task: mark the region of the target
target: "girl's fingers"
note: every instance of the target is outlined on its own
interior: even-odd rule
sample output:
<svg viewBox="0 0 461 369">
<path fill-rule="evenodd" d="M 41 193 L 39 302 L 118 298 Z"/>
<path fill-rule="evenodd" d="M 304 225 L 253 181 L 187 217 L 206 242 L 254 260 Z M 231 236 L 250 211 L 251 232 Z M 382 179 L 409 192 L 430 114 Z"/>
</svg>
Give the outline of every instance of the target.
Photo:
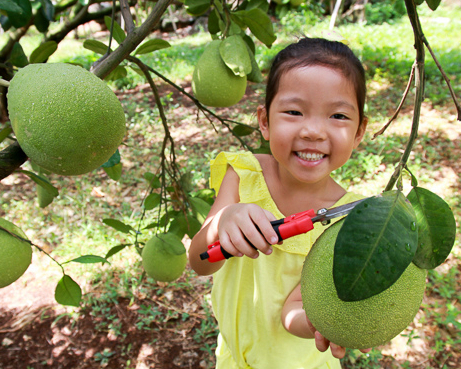
<svg viewBox="0 0 461 369">
<path fill-rule="evenodd" d="M 345 355 L 346 351 L 347 350 L 343 347 L 330 342 L 330 349 L 333 356 L 338 359 L 342 359 Z"/>
<path fill-rule="evenodd" d="M 316 331 L 315 332 L 315 342 L 316 346 L 319 351 L 324 352 L 329 349 L 329 341 L 320 334 L 320 332 Z"/>
</svg>

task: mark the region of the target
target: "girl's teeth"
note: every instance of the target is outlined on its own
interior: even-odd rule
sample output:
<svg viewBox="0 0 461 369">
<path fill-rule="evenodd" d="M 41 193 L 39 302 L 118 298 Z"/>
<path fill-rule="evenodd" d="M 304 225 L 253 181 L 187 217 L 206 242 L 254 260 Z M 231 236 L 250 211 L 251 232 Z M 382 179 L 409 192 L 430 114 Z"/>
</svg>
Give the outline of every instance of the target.
<svg viewBox="0 0 461 369">
<path fill-rule="evenodd" d="M 324 156 L 324 154 L 316 153 L 311 153 L 297 152 L 297 156 L 304 160 L 312 161 L 316 161 L 321 160 Z"/>
</svg>

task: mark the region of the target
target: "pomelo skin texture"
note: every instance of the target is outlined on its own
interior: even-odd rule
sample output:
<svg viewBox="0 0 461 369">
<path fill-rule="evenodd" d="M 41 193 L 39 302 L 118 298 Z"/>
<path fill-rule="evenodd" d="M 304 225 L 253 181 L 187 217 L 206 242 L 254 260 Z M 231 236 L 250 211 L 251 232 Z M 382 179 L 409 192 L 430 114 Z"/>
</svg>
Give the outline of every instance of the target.
<svg viewBox="0 0 461 369">
<path fill-rule="evenodd" d="M 303 268 L 301 282 L 301 290 L 304 310 L 314 326 L 325 338 L 338 345 L 349 348 L 358 349 L 370 348 L 387 343 L 405 329 L 413 320 L 418 311 L 423 298 L 426 284 L 426 270 L 421 269 L 411 263 L 400 277 L 391 287 L 379 294 L 365 300 L 350 302 L 344 302 L 338 298 L 334 284 L 332 271 L 333 265 L 333 256 L 335 240 L 343 222 L 341 221 L 331 226 L 316 242 L 307 256 Z"/>
<path fill-rule="evenodd" d="M 106 162 L 115 152 L 122 141 L 126 131 L 125 124 L 125 116 L 121 103 L 109 87 L 95 75 L 80 67 L 62 63 L 52 64 L 32 64 L 21 69 L 13 78 L 7 93 L 9 115 L 14 133 L 22 149 L 32 161 L 43 168 L 60 175 L 78 175 L 88 173 Z"/>
<path fill-rule="evenodd" d="M 1 228 L 7 229 L 8 231 L 17 235 L 24 239 L 28 239 L 21 229 L 12 223 L 4 219 L 0 218 L 0 289 L 14 282 L 23 275 L 31 263 L 32 253 L 31 245 L 27 242 L 19 239 L 15 237 Z"/>
<path fill-rule="evenodd" d="M 142 253 L 142 264 L 146 273 L 156 281 L 165 282 L 170 282 L 175 280 L 183 274 L 187 263 L 187 255 L 185 251 L 183 254 L 178 255 L 166 252 L 165 250 L 159 247 L 160 243 L 155 241 L 155 236 L 145 244 Z"/>
<path fill-rule="evenodd" d="M 247 83 L 247 77 L 236 76 L 231 69 L 226 66 L 221 57 L 219 51 L 219 47 L 222 41 L 220 40 L 214 40 L 207 46 L 198 61 L 193 73 L 192 88 L 195 96 L 202 104 L 213 107 L 229 107 L 239 102 L 242 98 L 245 92 Z"/>
</svg>

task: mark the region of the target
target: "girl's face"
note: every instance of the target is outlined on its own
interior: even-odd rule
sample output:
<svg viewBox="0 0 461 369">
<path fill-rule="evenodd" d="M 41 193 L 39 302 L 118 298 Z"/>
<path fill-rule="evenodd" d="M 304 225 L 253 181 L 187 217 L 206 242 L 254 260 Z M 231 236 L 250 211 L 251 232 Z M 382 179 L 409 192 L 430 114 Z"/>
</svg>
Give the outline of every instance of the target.
<svg viewBox="0 0 461 369">
<path fill-rule="evenodd" d="M 269 116 L 263 107 L 258 110 L 258 118 L 264 139 L 269 140 L 272 153 L 279 164 L 280 174 L 286 179 L 309 184 L 321 184 L 329 179 L 332 171 L 341 167 L 350 158 L 352 151 L 362 140 L 366 127 L 366 121 L 359 127 L 359 110 L 353 85 L 349 80 L 336 70 L 320 66 L 310 66 L 291 69 L 282 75 L 279 84 L 279 88 L 271 104 Z"/>
</svg>

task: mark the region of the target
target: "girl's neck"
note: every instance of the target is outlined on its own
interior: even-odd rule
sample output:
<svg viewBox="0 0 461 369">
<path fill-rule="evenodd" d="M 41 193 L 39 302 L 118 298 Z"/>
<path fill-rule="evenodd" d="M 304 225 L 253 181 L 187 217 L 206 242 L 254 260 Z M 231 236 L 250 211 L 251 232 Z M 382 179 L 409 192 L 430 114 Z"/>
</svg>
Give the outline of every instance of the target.
<svg viewBox="0 0 461 369">
<path fill-rule="evenodd" d="M 297 181 L 296 179 L 286 175 L 272 156 L 268 156 L 264 161 L 262 167 L 269 190 L 274 201 L 280 211 L 286 216 L 309 209 L 319 210 L 321 208 L 328 208 L 334 205 L 340 198 L 346 194 L 346 191 L 330 177 L 325 178 L 323 181 L 314 183 L 305 183 Z"/>
</svg>

